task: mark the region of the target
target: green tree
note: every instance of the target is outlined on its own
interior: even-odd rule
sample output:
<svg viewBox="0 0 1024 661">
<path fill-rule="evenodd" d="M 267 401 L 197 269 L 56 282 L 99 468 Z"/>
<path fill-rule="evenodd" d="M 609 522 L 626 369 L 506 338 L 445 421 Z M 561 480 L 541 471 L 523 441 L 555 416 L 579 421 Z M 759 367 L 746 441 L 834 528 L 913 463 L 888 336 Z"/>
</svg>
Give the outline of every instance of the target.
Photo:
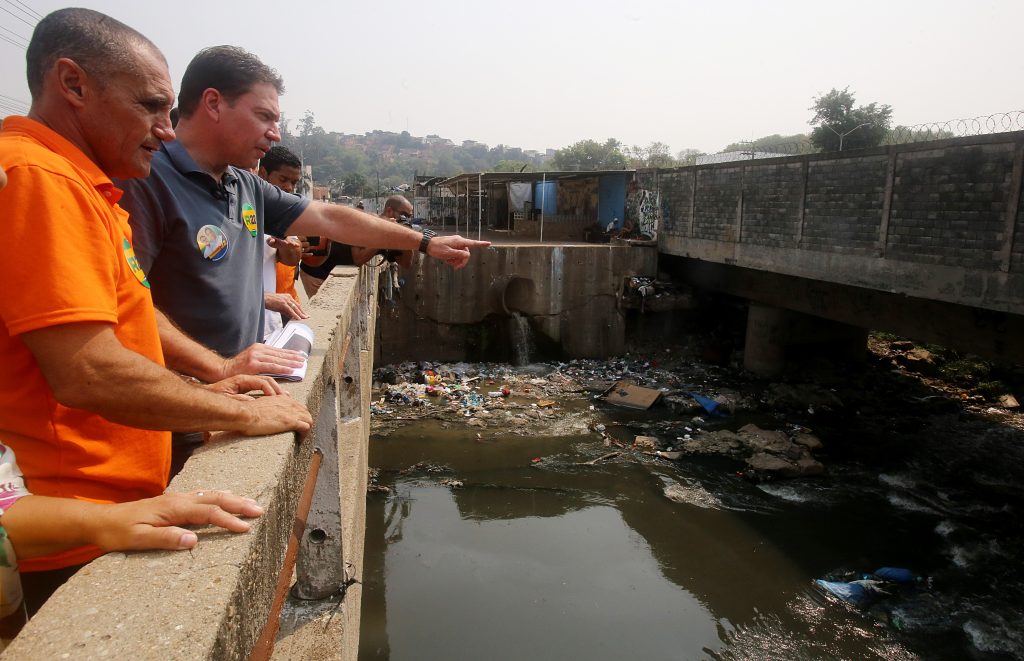
<svg viewBox="0 0 1024 661">
<path fill-rule="evenodd" d="M 629 165 L 634 168 L 666 168 L 673 167 L 677 164 L 671 154 L 669 146 L 665 143 L 656 141 L 651 143 L 645 147 L 635 146 L 623 149 L 623 153 L 627 158 Z"/>
<path fill-rule="evenodd" d="M 789 135 L 773 134 L 750 141 L 739 141 L 727 145 L 721 152 L 752 151 L 774 153 L 796 154 L 809 153 L 815 151 L 814 145 L 811 143 L 809 134 L 795 134 Z"/>
<path fill-rule="evenodd" d="M 814 98 L 814 104 L 810 109 L 816 113 L 808 123 L 815 126 L 810 137 L 812 144 L 823 151 L 833 151 L 877 146 L 883 141 L 890 127 L 892 118 L 892 109 L 889 105 L 874 103 L 855 107 L 855 97 L 848 87 L 840 91 L 834 88 L 824 95 Z"/>
<path fill-rule="evenodd" d="M 677 163 L 684 166 L 695 165 L 699 156 L 705 155 L 705 152 L 692 148 L 686 148 L 679 151 L 676 156 Z"/>
<path fill-rule="evenodd" d="M 551 161 L 552 165 L 556 170 L 569 171 L 584 171 L 626 169 L 627 165 L 626 157 L 622 151 L 620 141 L 610 138 L 602 144 L 592 140 L 582 140 L 562 149 L 557 150 Z"/>
<path fill-rule="evenodd" d="M 493 167 L 491 171 L 498 172 L 531 172 L 535 171 L 531 164 L 527 162 L 519 160 L 513 160 L 505 159 L 497 162 Z"/>
</svg>

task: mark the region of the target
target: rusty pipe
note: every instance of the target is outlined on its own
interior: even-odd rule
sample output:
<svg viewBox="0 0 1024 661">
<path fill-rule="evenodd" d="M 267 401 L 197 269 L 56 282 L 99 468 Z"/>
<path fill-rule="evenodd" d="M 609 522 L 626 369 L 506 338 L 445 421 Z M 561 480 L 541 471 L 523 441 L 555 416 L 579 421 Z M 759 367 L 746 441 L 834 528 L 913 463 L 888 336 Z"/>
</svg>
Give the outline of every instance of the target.
<svg viewBox="0 0 1024 661">
<path fill-rule="evenodd" d="M 304 486 L 296 512 L 283 564 L 276 587 L 274 600 L 266 624 L 249 654 L 248 661 L 269 661 L 272 655 L 276 637 L 280 626 L 280 617 L 284 601 L 287 595 L 298 553 L 300 543 L 306 527 L 306 521 L 314 492 L 322 457 L 321 450 L 314 448 Z"/>
</svg>

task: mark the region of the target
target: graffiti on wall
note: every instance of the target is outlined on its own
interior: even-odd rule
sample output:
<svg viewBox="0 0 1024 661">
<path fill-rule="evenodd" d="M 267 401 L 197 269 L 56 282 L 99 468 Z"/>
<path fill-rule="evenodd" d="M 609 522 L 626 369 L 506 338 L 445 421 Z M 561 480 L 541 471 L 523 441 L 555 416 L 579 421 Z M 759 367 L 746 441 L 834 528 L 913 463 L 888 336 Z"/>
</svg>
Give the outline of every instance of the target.
<svg viewBox="0 0 1024 661">
<path fill-rule="evenodd" d="M 652 239 L 657 239 L 658 230 L 660 226 L 661 216 L 661 210 L 660 191 L 650 191 L 631 185 L 627 192 L 626 201 L 626 213 L 627 227 L 631 222 L 635 229 L 641 236 Z"/>
</svg>

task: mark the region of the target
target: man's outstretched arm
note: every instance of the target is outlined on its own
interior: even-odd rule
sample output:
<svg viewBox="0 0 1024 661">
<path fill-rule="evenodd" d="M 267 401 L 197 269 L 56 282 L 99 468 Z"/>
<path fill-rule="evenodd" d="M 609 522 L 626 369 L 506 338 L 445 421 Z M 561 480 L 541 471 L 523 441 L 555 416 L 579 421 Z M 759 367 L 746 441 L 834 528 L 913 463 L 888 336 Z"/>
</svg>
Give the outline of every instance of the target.
<svg viewBox="0 0 1024 661">
<path fill-rule="evenodd" d="M 313 201 L 298 217 L 288 229 L 289 233 L 303 235 L 324 236 L 342 243 L 370 248 L 386 248 L 411 251 L 419 249 L 423 235 L 410 228 L 366 213 L 353 208 L 340 205 L 331 205 Z M 490 247 L 490 242 L 470 240 L 456 235 L 434 237 L 427 246 L 427 254 L 446 263 L 456 270 L 464 267 L 470 258 L 470 249 Z"/>
<path fill-rule="evenodd" d="M 101 504 L 64 498 L 30 495 L 21 498 L 4 512 L 0 520 L 10 538 L 19 560 L 54 553 L 84 545 L 97 545 L 105 551 L 158 549 L 182 550 L 194 547 L 199 542 L 196 533 L 180 527 L 184 525 L 214 525 L 238 533 L 249 531 L 251 525 L 237 516 L 258 517 L 264 511 L 254 500 L 219 491 L 207 491 L 194 494 L 173 493 L 142 500 L 118 504 Z"/>
</svg>

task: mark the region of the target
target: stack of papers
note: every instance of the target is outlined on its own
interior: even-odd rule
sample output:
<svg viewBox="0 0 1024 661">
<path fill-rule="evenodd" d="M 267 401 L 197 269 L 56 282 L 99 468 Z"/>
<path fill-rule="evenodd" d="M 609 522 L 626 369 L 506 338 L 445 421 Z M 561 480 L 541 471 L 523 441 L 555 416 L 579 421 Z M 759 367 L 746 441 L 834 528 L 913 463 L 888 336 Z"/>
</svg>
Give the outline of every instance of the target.
<svg viewBox="0 0 1024 661">
<path fill-rule="evenodd" d="M 304 379 L 308 364 L 308 359 L 311 353 L 314 339 L 314 333 L 306 324 L 291 322 L 283 327 L 274 331 L 263 340 L 269 346 L 301 352 L 304 358 L 302 366 L 285 373 L 264 373 L 263 375 L 290 381 L 300 381 Z"/>
</svg>

